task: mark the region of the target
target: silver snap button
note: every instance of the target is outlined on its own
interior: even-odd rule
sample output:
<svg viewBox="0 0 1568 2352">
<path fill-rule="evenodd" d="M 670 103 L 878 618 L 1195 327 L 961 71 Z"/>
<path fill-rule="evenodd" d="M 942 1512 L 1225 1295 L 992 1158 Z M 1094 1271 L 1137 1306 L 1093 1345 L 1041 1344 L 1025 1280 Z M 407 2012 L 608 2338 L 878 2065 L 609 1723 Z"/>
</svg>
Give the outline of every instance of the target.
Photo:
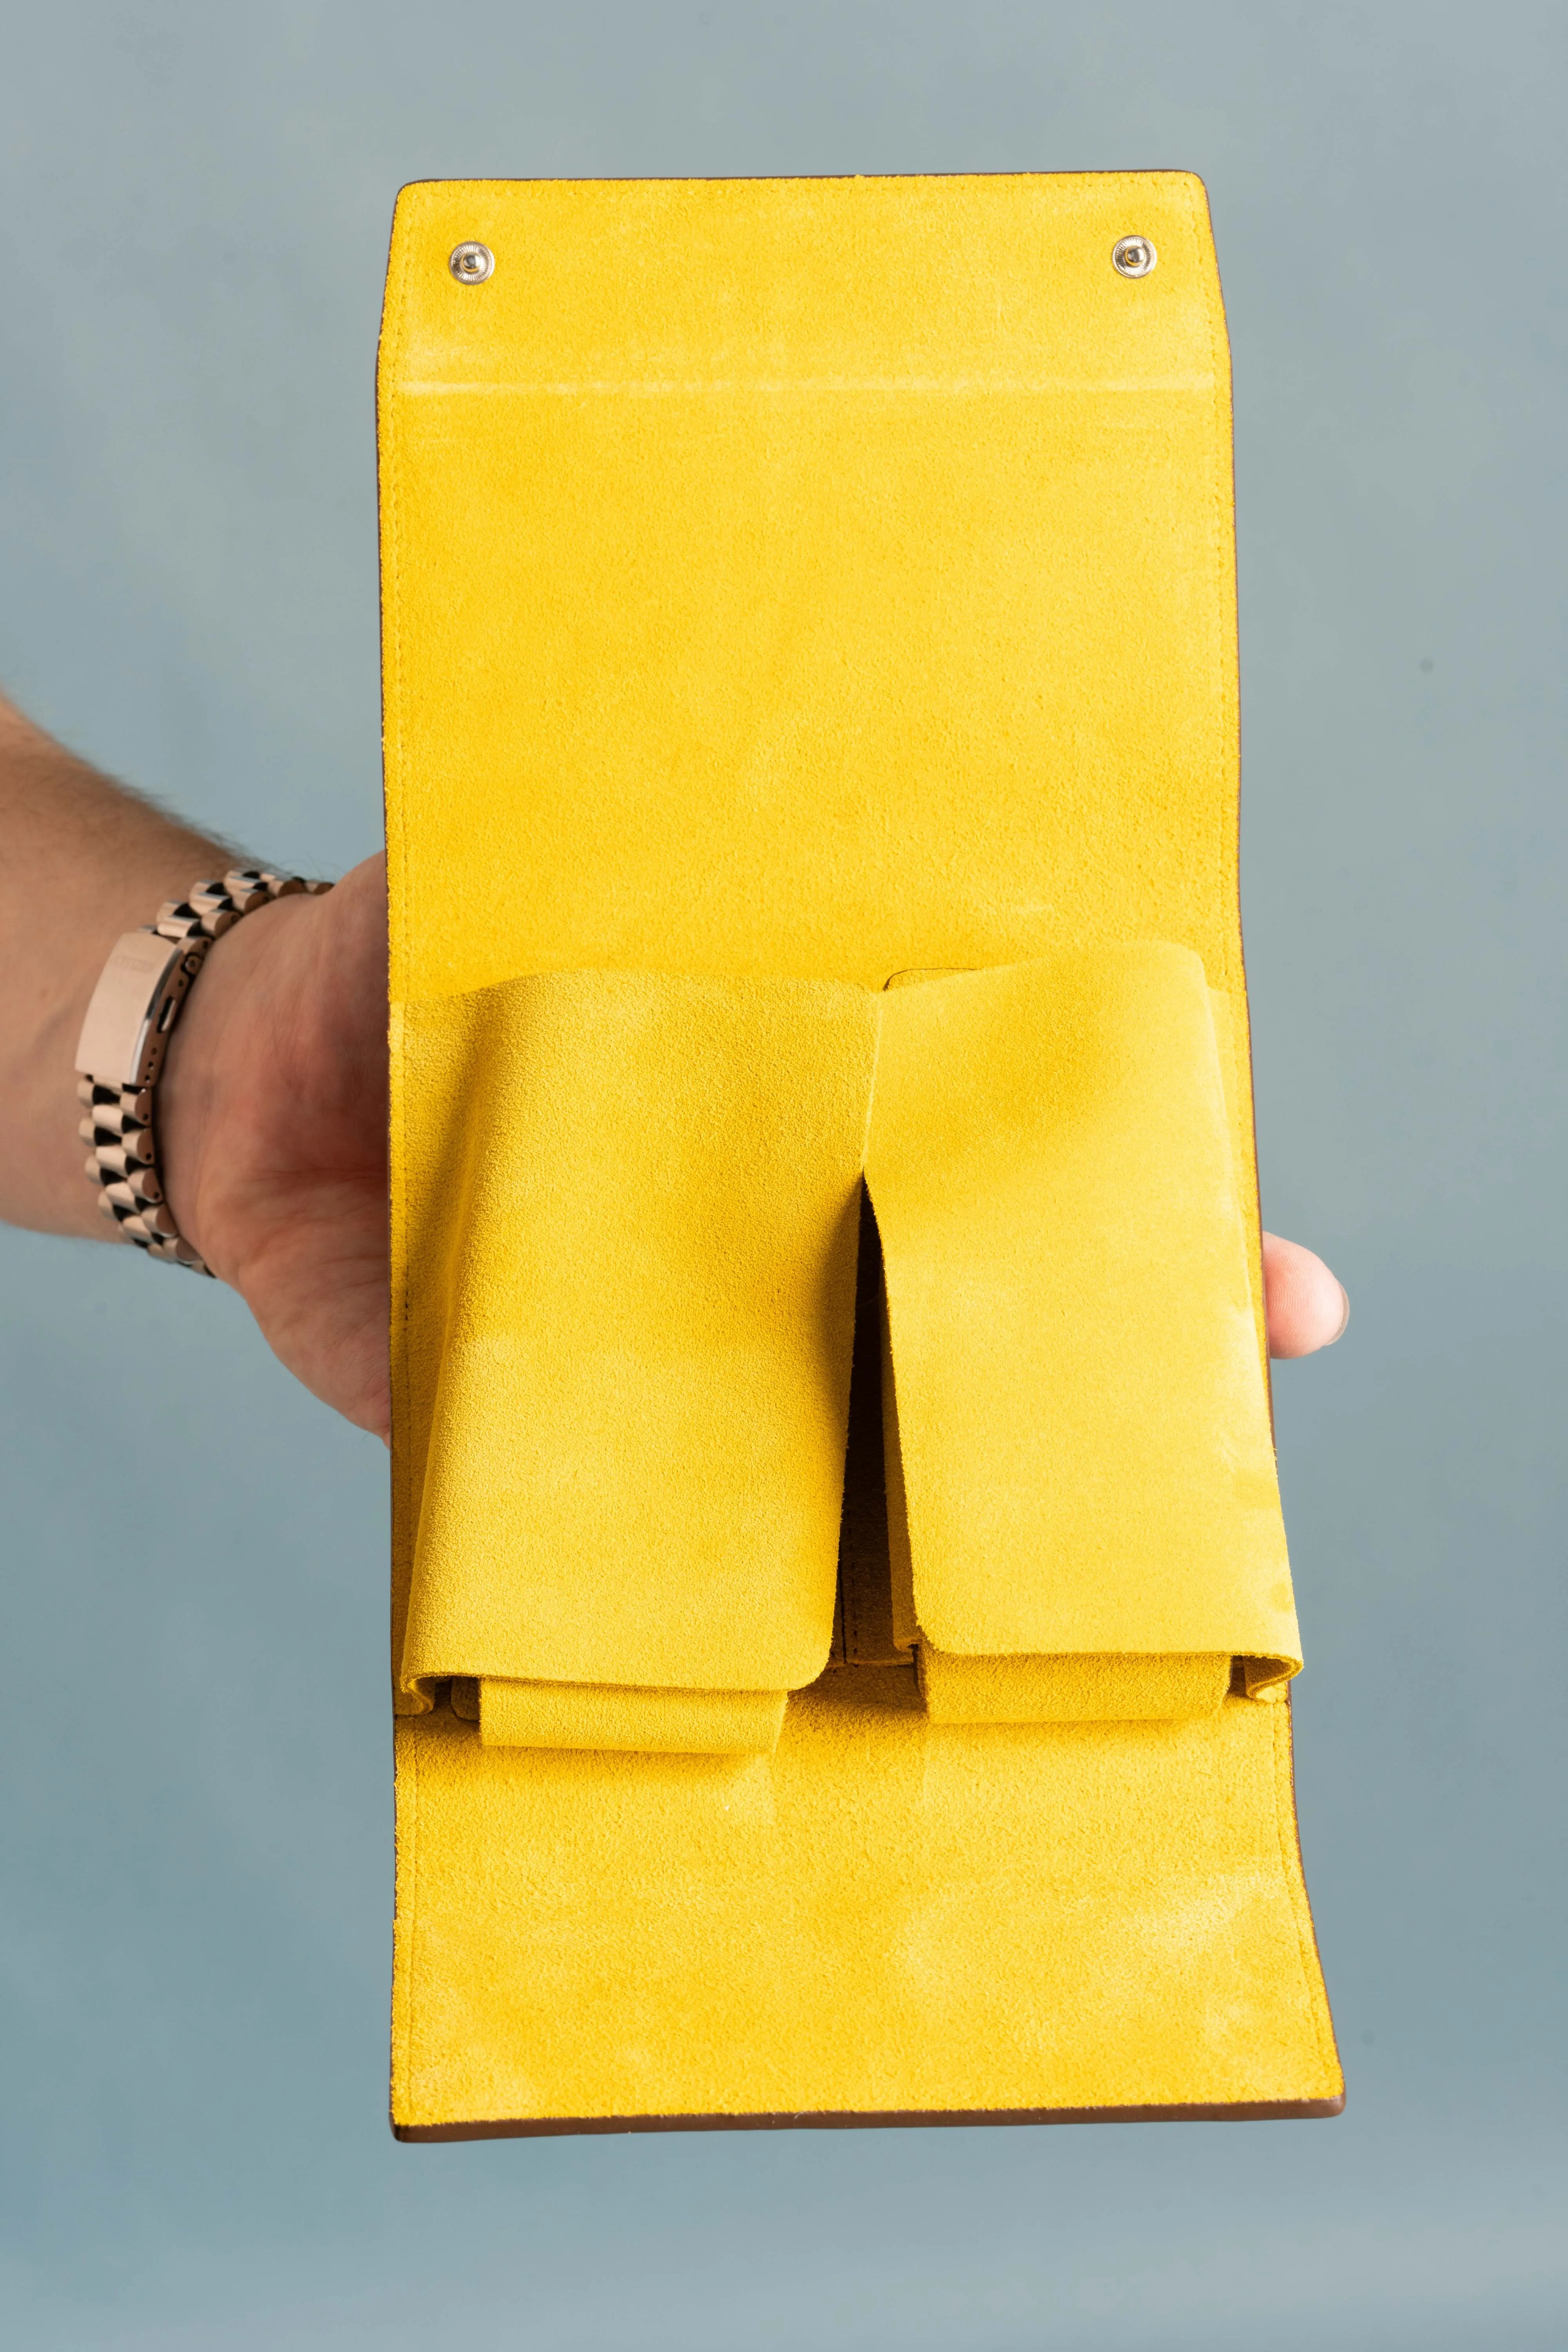
<svg viewBox="0 0 1568 2352">
<path fill-rule="evenodd" d="M 1151 273 L 1156 265 L 1158 256 L 1150 239 L 1141 236 L 1129 236 L 1119 239 L 1113 247 L 1111 257 L 1114 268 L 1122 276 L 1132 278 L 1142 278 Z"/>
<path fill-rule="evenodd" d="M 465 241 L 456 246 L 449 257 L 448 266 L 450 273 L 460 284 L 472 285 L 482 283 L 491 276 L 495 266 L 493 254 L 488 247 L 477 241 Z"/>
</svg>

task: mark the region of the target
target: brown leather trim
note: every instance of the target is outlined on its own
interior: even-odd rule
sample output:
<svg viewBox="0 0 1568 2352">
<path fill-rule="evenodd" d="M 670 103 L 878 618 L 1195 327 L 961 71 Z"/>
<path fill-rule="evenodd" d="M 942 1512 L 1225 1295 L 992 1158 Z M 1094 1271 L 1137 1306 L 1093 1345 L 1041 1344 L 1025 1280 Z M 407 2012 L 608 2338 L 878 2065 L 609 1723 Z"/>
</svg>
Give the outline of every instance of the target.
<svg viewBox="0 0 1568 2352">
<path fill-rule="evenodd" d="M 836 2112 L 491 2120 L 427 2126 L 391 2125 L 395 2138 L 405 2143 L 440 2143 L 498 2138 L 682 2131 L 757 2129 L 901 2127 L 1173 2122 L 1239 2122 L 1336 2117 L 1345 2106 L 1343 2094 L 1333 2099 L 1223 2104 L 1039 2109 Z"/>
</svg>

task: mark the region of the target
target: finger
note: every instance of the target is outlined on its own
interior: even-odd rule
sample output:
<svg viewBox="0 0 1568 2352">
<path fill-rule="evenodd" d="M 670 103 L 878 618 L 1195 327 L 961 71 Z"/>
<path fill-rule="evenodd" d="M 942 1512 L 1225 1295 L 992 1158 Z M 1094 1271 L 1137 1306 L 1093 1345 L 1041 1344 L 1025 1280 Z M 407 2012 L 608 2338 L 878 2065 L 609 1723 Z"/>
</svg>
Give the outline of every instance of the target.
<svg viewBox="0 0 1568 2352">
<path fill-rule="evenodd" d="M 1306 1356 L 1337 1341 L 1347 1326 L 1351 1310 L 1347 1293 L 1323 1261 L 1303 1246 L 1265 1232 L 1262 1240 L 1268 1347 L 1271 1357 L 1286 1359 Z"/>
</svg>

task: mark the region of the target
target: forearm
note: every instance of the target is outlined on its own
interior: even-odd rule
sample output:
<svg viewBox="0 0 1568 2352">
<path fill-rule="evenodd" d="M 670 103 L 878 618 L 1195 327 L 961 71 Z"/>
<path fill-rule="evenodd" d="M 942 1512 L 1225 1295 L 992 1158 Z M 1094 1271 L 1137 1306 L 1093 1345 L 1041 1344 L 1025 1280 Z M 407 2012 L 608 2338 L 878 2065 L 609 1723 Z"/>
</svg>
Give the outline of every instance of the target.
<svg viewBox="0 0 1568 2352">
<path fill-rule="evenodd" d="M 121 933 L 151 921 L 163 900 L 183 896 L 196 880 L 231 866 L 236 854 L 162 813 L 77 759 L 0 698 L 0 1112 L 6 1131 L 0 1150 L 0 1220 L 52 1232 L 112 1238 L 83 1174 L 84 1150 L 77 1135 L 74 1055 L 82 1018 L 111 945 Z"/>
</svg>

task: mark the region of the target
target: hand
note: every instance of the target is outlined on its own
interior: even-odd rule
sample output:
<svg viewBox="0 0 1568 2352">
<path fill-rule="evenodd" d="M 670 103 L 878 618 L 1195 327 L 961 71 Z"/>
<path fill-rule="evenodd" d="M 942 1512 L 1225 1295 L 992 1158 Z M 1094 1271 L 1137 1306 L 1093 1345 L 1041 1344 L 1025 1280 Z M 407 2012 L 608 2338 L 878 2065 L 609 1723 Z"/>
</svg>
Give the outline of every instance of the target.
<svg viewBox="0 0 1568 2352">
<path fill-rule="evenodd" d="M 385 859 L 366 859 L 321 898 L 287 898 L 244 919 L 213 946 L 174 1034 L 159 1087 L 160 1157 L 172 1214 L 216 1275 L 241 1292 L 275 1354 L 313 1393 L 361 1427 L 389 1441 Z"/>
<path fill-rule="evenodd" d="M 1348 1325 L 1351 1309 L 1347 1293 L 1323 1261 L 1305 1247 L 1266 1232 L 1261 1235 L 1268 1349 L 1272 1358 L 1288 1359 L 1308 1355 L 1339 1340 Z"/>
<path fill-rule="evenodd" d="M 245 919 L 214 947 L 174 1039 L 161 1088 L 162 1158 L 174 1217 L 216 1273 L 241 1291 L 274 1351 L 315 1395 L 384 1440 L 389 1435 L 384 861 L 377 856 L 357 866 L 326 897 L 286 899 Z M 1303 1247 L 1268 1234 L 1263 1241 L 1269 1352 L 1278 1357 L 1302 1357 L 1337 1339 L 1349 1316 L 1345 1293 L 1323 1262 Z"/>
</svg>

